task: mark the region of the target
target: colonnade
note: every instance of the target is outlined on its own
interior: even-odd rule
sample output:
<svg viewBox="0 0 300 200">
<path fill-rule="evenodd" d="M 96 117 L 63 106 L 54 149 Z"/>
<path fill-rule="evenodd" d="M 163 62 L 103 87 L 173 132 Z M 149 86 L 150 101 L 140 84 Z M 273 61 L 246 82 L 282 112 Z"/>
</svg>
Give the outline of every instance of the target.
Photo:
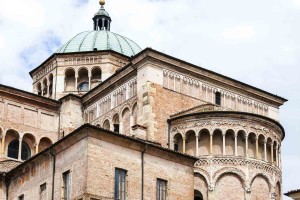
<svg viewBox="0 0 300 200">
<path fill-rule="evenodd" d="M 267 139 L 263 134 L 258 135 L 252 132 L 248 134 L 244 131 L 240 130 L 235 133 L 233 130 L 228 130 L 223 133 L 220 129 L 216 130 L 211 133 L 206 129 L 204 129 L 197 134 L 192 130 L 187 131 L 183 136 L 179 133 L 175 134 L 173 138 L 174 150 L 178 151 L 198 157 L 199 156 L 243 156 L 249 158 L 253 158 L 261 160 L 272 163 L 274 165 L 279 166 L 281 165 L 280 156 L 280 147 L 277 142 L 269 137 Z"/>
</svg>

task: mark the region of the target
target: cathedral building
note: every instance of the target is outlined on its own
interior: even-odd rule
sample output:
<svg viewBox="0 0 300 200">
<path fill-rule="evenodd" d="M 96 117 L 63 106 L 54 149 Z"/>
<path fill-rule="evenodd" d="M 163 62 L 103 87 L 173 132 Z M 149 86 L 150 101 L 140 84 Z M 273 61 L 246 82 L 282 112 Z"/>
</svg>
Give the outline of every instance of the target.
<svg viewBox="0 0 300 200">
<path fill-rule="evenodd" d="M 0 200 L 48 199 L 81 200 L 209 200 L 282 200 L 282 182 L 281 143 L 285 136 L 285 132 L 280 122 L 280 108 L 287 100 L 281 97 L 225 76 L 165 54 L 150 48 L 143 49 L 131 39 L 110 31 L 112 19 L 104 7 L 105 1 L 100 0 L 100 9 L 93 17 L 93 30 L 82 32 L 76 35 L 40 65 L 30 72 L 34 92 L 30 93 L 0 84 Z"/>
</svg>

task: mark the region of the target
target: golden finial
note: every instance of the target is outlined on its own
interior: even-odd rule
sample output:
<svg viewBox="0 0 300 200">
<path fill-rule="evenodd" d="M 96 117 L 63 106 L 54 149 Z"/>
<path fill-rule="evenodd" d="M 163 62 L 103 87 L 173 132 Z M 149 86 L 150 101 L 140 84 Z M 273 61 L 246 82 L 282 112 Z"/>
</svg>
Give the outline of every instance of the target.
<svg viewBox="0 0 300 200">
<path fill-rule="evenodd" d="M 100 2 L 99 2 L 101 6 L 104 6 L 105 4 L 105 0 L 100 0 Z"/>
</svg>

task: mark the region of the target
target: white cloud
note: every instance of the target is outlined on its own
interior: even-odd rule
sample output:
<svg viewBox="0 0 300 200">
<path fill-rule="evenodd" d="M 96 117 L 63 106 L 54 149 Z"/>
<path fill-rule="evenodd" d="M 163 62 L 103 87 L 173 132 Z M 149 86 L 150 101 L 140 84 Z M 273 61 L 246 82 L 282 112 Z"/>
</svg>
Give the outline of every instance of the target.
<svg viewBox="0 0 300 200">
<path fill-rule="evenodd" d="M 221 34 L 224 39 L 229 39 L 233 40 L 237 39 L 238 40 L 251 39 L 255 37 L 256 36 L 256 32 L 254 28 L 254 27 L 247 25 L 243 25 L 241 26 L 237 26 L 229 28 L 224 30 Z"/>
<path fill-rule="evenodd" d="M 283 157 L 288 155 L 296 159 L 300 158 L 299 149 L 291 148 L 299 146 L 300 137 L 299 130 L 295 124 L 299 124 L 300 118 L 296 113 L 300 113 L 299 103 L 300 99 L 299 89 L 300 57 L 300 30 L 299 23 L 300 13 L 295 11 L 296 6 L 300 5 L 300 0 L 290 0 L 288 4 L 287 0 L 255 0 L 251 1 L 221 0 L 210 1 L 202 0 L 175 0 L 169 1 L 135 0 L 122 1 L 116 0 L 109 0 L 105 6 L 112 18 L 112 31 L 131 38 L 144 48 L 148 46 L 184 60 L 197 64 L 209 69 L 250 84 L 257 87 L 277 94 L 290 100 L 281 110 L 281 122 L 286 129 L 286 138 L 283 142 L 285 151 Z M 92 26 L 92 16 L 99 8 L 98 1 L 88 1 L 84 4 L 78 4 L 78 0 L 70 0 L 66 1 L 58 0 L 0 0 L 0 53 L 1 57 L 0 74 L 0 83 L 28 90 L 31 90 L 31 81 L 28 72 L 40 64 L 58 48 L 58 43 L 64 43 L 81 31 L 90 30 Z M 291 184 L 288 178 L 300 175 L 296 170 L 290 171 L 284 167 L 284 188 L 295 188 L 295 183 Z M 290 164 L 288 157 L 285 163 Z"/>
</svg>

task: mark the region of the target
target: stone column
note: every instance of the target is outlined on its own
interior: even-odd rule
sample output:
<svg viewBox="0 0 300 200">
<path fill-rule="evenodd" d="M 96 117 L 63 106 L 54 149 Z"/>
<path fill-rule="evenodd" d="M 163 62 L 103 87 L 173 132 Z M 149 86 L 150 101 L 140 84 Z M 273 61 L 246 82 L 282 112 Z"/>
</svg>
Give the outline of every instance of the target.
<svg viewBox="0 0 300 200">
<path fill-rule="evenodd" d="M 22 144 L 22 138 L 19 138 L 19 143 L 18 156 L 18 160 L 22 161 L 21 160 L 21 156 Z"/>
<path fill-rule="evenodd" d="M 186 138 L 184 136 L 183 141 L 183 152 L 185 155 L 186 151 Z"/>
<path fill-rule="evenodd" d="M 258 137 L 256 137 L 256 159 L 258 159 L 258 152 L 259 154 L 258 147 L 259 149 Z"/>
<path fill-rule="evenodd" d="M 235 156 L 238 156 L 237 145 L 237 135 L 233 136 L 235 137 Z"/>
<path fill-rule="evenodd" d="M 226 138 L 225 139 L 226 135 L 224 133 L 223 135 L 223 155 L 226 155 L 226 149 L 225 144 L 226 146 L 226 140 L 225 142 Z"/>
<path fill-rule="evenodd" d="M 214 154 L 213 153 L 213 134 L 210 134 L 210 155 Z"/>
<path fill-rule="evenodd" d="M 39 151 L 38 144 L 35 144 L 35 154 L 38 154 Z"/>
<path fill-rule="evenodd" d="M 75 82 L 74 91 L 78 91 L 78 75 L 75 75 Z"/>
<path fill-rule="evenodd" d="M 245 146 L 246 144 L 245 151 L 245 156 L 248 158 L 249 157 L 248 152 L 248 137 L 249 136 L 245 135 Z"/>
<path fill-rule="evenodd" d="M 134 121 L 133 115 L 131 112 L 130 117 L 130 135 L 132 135 L 132 127 L 134 124 L 133 125 Z"/>
<path fill-rule="evenodd" d="M 49 81 L 48 83 L 47 81 L 47 89 L 46 93 L 47 91 L 46 97 L 49 97 L 50 95 L 50 91 L 49 93 L 50 89 L 49 91 L 50 85 Z"/>
<path fill-rule="evenodd" d="M 275 154 L 276 160 L 275 158 L 276 164 L 276 166 L 280 165 L 278 163 L 278 146 L 276 146 L 275 150 L 276 150 Z"/>
<path fill-rule="evenodd" d="M 199 155 L 199 137 L 197 133 L 196 135 L 196 157 L 200 156 Z"/>
<path fill-rule="evenodd" d="M 264 141 L 264 159 L 267 163 L 267 141 Z"/>
<path fill-rule="evenodd" d="M 2 141 L 1 152 L 2 156 L 4 156 L 5 152 L 5 138 L 6 137 L 2 136 L 2 140 L 1 143 Z"/>
<path fill-rule="evenodd" d="M 91 73 L 89 71 L 88 74 L 89 78 L 88 76 L 89 82 L 89 90 L 91 90 Z"/>
<path fill-rule="evenodd" d="M 273 144 L 271 144 L 271 164 L 274 165 L 274 153 Z"/>
</svg>

